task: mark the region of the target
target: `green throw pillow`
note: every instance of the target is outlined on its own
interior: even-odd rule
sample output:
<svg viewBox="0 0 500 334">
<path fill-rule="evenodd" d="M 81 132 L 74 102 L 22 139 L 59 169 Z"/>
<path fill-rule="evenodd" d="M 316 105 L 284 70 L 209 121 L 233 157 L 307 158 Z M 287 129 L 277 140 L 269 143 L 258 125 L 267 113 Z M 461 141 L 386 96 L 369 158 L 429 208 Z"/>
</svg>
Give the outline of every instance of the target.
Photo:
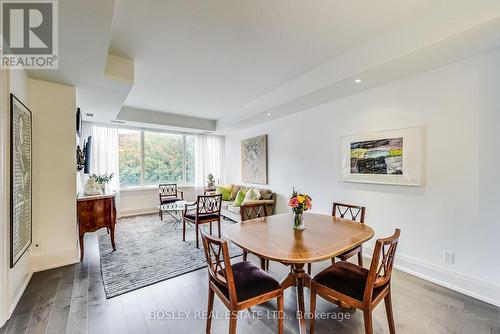
<svg viewBox="0 0 500 334">
<path fill-rule="evenodd" d="M 222 194 L 222 200 L 226 201 L 230 201 L 231 199 L 231 193 L 232 187 L 218 186 L 217 186 L 216 190 L 216 194 Z"/>
<path fill-rule="evenodd" d="M 248 190 L 240 189 L 237 193 L 235 197 L 235 202 L 234 200 L 233 206 L 238 207 L 240 207 L 243 202 L 245 198 L 247 191 Z"/>
</svg>

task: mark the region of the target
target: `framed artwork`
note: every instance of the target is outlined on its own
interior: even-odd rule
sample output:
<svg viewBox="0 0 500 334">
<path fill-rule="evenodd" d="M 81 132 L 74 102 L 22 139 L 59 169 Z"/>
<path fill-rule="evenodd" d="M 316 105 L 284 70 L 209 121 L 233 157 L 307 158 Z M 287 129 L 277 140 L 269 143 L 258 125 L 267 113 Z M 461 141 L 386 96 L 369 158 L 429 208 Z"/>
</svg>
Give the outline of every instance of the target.
<svg viewBox="0 0 500 334">
<path fill-rule="evenodd" d="M 11 191 L 10 195 L 11 201 L 10 244 L 10 268 L 14 266 L 30 246 L 32 242 L 32 115 L 30 110 L 19 100 L 12 94 L 10 95 L 11 127 Z"/>
<path fill-rule="evenodd" d="M 423 163 L 422 140 L 422 129 L 418 127 L 374 132 L 356 135 L 344 136 L 341 138 L 342 150 L 342 162 L 341 167 L 343 180 L 350 182 L 375 183 L 382 184 L 417 186 L 422 185 L 422 169 Z"/>
<path fill-rule="evenodd" d="M 267 184 L 267 135 L 264 135 L 246 139 L 241 141 L 241 173 L 242 181 L 248 183 L 263 184 Z"/>
</svg>

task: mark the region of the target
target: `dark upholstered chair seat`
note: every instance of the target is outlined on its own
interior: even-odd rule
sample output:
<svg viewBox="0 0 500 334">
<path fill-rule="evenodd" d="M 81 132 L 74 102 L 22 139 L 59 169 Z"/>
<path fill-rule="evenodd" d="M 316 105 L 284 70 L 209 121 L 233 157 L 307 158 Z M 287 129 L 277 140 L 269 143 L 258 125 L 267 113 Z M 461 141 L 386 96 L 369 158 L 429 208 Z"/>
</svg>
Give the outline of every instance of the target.
<svg viewBox="0 0 500 334">
<path fill-rule="evenodd" d="M 352 263 L 344 261 L 335 263 L 315 276 L 314 280 L 318 283 L 329 288 L 353 298 L 362 301 L 369 272 L 370 271 Z M 374 292 L 374 296 L 376 296 L 378 291 L 375 288 Z"/>
<path fill-rule="evenodd" d="M 182 199 L 178 198 L 164 198 L 161 200 L 161 204 L 167 204 L 179 201 L 182 201 Z"/>
<path fill-rule="evenodd" d="M 269 274 L 248 261 L 244 261 L 232 265 L 232 267 L 238 302 L 239 302 L 264 294 L 280 288 L 280 283 Z M 217 283 L 216 283 L 220 290 L 229 298 L 227 288 Z"/>
<path fill-rule="evenodd" d="M 212 214 L 200 214 L 199 213 L 198 218 L 200 222 L 204 220 L 212 219 L 216 219 L 220 216 L 219 215 L 214 213 Z M 196 215 L 193 211 L 193 213 L 186 213 L 184 217 L 190 220 L 192 220 L 194 221 L 196 217 Z"/>
</svg>

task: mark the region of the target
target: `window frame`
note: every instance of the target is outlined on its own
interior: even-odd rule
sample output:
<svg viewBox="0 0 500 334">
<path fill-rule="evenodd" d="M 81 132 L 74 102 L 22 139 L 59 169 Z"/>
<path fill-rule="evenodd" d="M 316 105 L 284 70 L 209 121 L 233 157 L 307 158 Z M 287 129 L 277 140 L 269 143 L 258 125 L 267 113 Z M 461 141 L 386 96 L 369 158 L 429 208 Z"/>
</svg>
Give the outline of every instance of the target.
<svg viewBox="0 0 500 334">
<path fill-rule="evenodd" d="M 187 184 L 187 175 L 186 152 L 186 136 L 195 136 L 195 134 L 191 133 L 172 131 L 168 131 L 157 129 L 150 129 L 127 127 L 118 127 L 118 135 L 120 135 L 120 129 L 127 130 L 136 131 L 140 133 L 140 157 L 141 155 L 140 172 L 141 173 L 140 180 L 141 184 L 137 186 L 123 186 L 120 182 L 120 191 L 127 191 L 146 190 L 157 189 L 159 184 L 147 185 L 145 183 L 145 149 L 145 132 L 155 133 L 168 134 L 178 135 L 182 136 L 182 150 L 183 168 L 182 179 L 180 183 L 176 183 L 178 187 L 194 187 L 194 179 L 192 184 Z M 120 145 L 117 146 L 120 148 Z"/>
</svg>

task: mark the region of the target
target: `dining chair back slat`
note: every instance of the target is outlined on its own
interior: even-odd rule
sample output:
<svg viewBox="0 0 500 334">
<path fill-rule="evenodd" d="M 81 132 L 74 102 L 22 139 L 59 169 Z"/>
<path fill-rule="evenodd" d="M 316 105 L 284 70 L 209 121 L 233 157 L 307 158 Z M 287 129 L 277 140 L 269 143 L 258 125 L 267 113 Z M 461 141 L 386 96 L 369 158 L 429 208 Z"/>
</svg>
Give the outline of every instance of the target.
<svg viewBox="0 0 500 334">
<path fill-rule="evenodd" d="M 222 201 L 222 196 L 223 195 L 220 194 L 216 195 L 206 195 L 198 196 L 197 207 L 197 213 L 198 215 L 203 214 L 220 214 L 221 207 Z"/>
<path fill-rule="evenodd" d="M 227 241 L 215 237 L 201 229 L 201 233 L 203 246 L 206 260 L 210 277 L 215 281 L 226 288 L 229 292 L 229 296 L 236 298 L 236 293 L 233 274 L 230 259 Z M 235 299 L 231 302 L 237 302 Z"/>
<path fill-rule="evenodd" d="M 364 223 L 365 215 L 366 208 L 362 206 L 333 202 L 332 216 L 341 218 L 350 219 L 357 222 Z"/>
</svg>

